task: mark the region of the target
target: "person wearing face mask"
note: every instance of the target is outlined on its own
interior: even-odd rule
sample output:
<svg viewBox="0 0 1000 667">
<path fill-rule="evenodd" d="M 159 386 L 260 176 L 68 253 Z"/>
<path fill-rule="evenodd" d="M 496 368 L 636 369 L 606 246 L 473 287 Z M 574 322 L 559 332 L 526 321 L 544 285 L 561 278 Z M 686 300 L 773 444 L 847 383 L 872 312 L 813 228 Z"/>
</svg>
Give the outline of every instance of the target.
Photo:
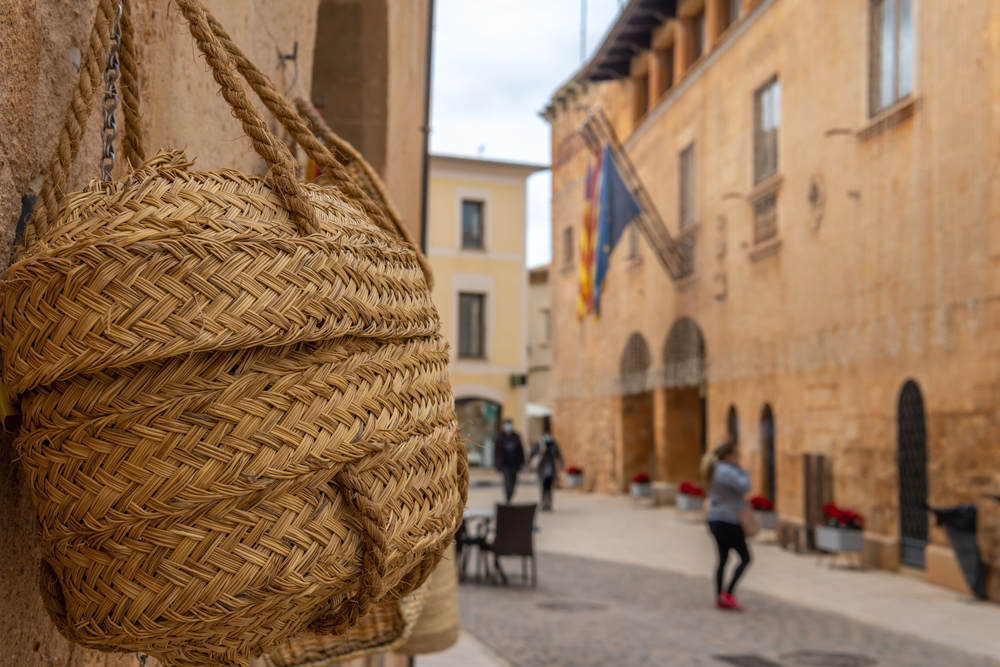
<svg viewBox="0 0 1000 667">
<path fill-rule="evenodd" d="M 514 494 L 518 471 L 525 465 L 525 458 L 523 446 L 520 436 L 513 428 L 513 422 L 509 419 L 505 419 L 502 426 L 502 430 L 495 440 L 495 463 L 497 470 L 503 474 L 506 503 L 510 504 Z"/>
</svg>

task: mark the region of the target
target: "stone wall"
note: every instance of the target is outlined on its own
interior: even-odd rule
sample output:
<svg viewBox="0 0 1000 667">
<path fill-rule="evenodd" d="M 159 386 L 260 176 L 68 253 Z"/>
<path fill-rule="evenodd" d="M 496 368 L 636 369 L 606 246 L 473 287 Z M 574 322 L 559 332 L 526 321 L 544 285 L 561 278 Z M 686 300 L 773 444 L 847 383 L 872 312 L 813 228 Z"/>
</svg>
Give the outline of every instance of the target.
<svg viewBox="0 0 1000 667">
<path fill-rule="evenodd" d="M 1000 565 L 1000 505 L 985 495 L 1000 492 L 1000 446 L 994 436 L 1000 399 L 993 359 L 999 343 L 1000 162 L 994 149 L 1000 139 L 1000 86 L 980 83 L 1000 81 L 1000 7 L 987 4 L 922 3 L 916 16 L 916 93 L 881 118 L 870 119 L 867 106 L 868 20 L 865 2 L 817 3 L 806 0 L 765 0 L 720 38 L 643 117 L 633 120 L 629 79 L 587 84 L 574 80 L 558 92 L 551 107 L 553 158 L 553 215 L 554 429 L 570 460 L 588 469 L 600 491 L 621 488 L 620 454 L 629 436 L 621 432 L 619 364 L 629 336 L 639 332 L 654 353 L 647 388 L 664 392 L 670 373 L 661 352 L 672 325 L 684 315 L 693 319 L 704 335 L 707 366 L 707 441 L 710 446 L 726 439 L 729 406 L 739 414 L 743 455 L 759 490 L 762 477 L 759 426 L 765 404 L 774 410 L 778 505 L 783 520 L 803 520 L 802 454 L 825 454 L 833 467 L 832 499 L 868 516 L 868 534 L 891 554 L 900 549 L 896 406 L 905 381 L 917 381 L 927 414 L 929 501 L 932 506 L 974 501 L 980 506 L 981 545 L 989 562 Z M 694 274 L 671 281 L 643 239 L 638 260 L 628 260 L 620 245 L 612 257 L 600 317 L 577 322 L 579 235 L 588 151 L 574 134 L 588 111 L 599 107 L 610 117 L 669 231 L 678 234 L 678 154 L 694 141 L 697 153 Z M 778 177 L 763 185 L 777 192 L 777 240 L 755 242 L 753 201 L 763 193 L 753 182 L 753 94 L 775 74 L 782 87 Z M 670 452 L 671 408 L 653 406 L 658 451 Z M 944 532 L 931 528 L 931 544 L 946 548 Z M 572 263 L 563 262 L 567 234 L 572 234 Z M 667 475 L 669 463 L 659 462 L 658 475 Z M 896 567 L 888 555 L 881 564 Z"/>
<path fill-rule="evenodd" d="M 70 3 L 53 0 L 0 0 L 0 245 L 0 260 L 5 266 L 24 194 L 40 185 L 38 179 L 53 150 L 72 87 L 77 81 L 80 52 L 85 50 L 96 3 L 92 0 Z M 143 128 L 147 151 L 163 147 L 184 148 L 200 169 L 230 167 L 251 172 L 263 171 L 263 164 L 250 148 L 191 39 L 175 4 L 149 0 L 133 0 L 138 36 Z M 0 604 L 0 665 L 88 667 L 135 664 L 134 656 L 107 656 L 68 643 L 59 635 L 43 611 L 36 584 L 39 557 L 35 543 L 33 509 L 9 435 L 0 439 L 0 532 L 0 578 L 4 583 Z M 277 52 L 291 53 L 299 41 L 298 78 L 294 93 L 308 95 L 318 0 L 287 0 L 278 4 L 250 0 L 208 1 L 207 5 L 245 52 L 283 89 L 292 83 L 295 69 L 288 63 L 278 70 Z M 101 112 L 95 111 L 69 185 L 72 192 L 99 175 Z"/>
</svg>

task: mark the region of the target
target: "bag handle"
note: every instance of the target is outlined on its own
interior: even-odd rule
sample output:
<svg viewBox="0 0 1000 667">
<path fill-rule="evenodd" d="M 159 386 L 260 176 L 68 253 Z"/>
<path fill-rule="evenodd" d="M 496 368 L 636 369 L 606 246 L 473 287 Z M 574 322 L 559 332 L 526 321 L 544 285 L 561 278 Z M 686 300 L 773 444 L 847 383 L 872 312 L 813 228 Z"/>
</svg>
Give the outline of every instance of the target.
<svg viewBox="0 0 1000 667">
<path fill-rule="evenodd" d="M 239 120 L 255 151 L 267 164 L 276 190 L 280 193 L 293 219 L 303 234 L 321 233 L 315 211 L 297 177 L 297 167 L 288 148 L 269 130 L 262 115 L 249 100 L 226 50 L 216 36 L 207 19 L 207 12 L 198 0 L 175 0 L 189 23 L 190 31 L 199 49 L 203 53 L 223 96 Z"/>
<path fill-rule="evenodd" d="M 433 285 L 431 269 L 409 231 L 401 222 L 379 177 L 359 153 L 348 143 L 335 134 L 316 113 L 308 102 L 299 98 L 294 106 L 274 85 L 270 78 L 254 64 L 231 38 L 215 17 L 206 9 L 201 9 L 217 40 L 226 51 L 236 68 L 268 109 L 314 162 L 319 166 L 337 188 L 360 205 L 366 214 L 381 228 L 400 237 L 415 250 L 429 286 Z M 383 210 L 356 181 L 345 168 L 345 161 L 352 161 L 359 165 L 387 210 Z M 338 160 L 330 148 L 337 150 L 345 159 Z M 317 135 L 326 141 L 326 145 L 318 139 Z M 185 0 L 193 3 L 200 0 Z"/>
<path fill-rule="evenodd" d="M 144 150 L 139 129 L 139 91 L 131 0 L 99 0 L 95 20 L 90 33 L 87 52 L 81 63 L 78 81 L 70 96 L 71 101 L 58 137 L 56 148 L 48 163 L 34 213 L 26 225 L 24 235 L 24 248 L 28 247 L 48 231 L 64 198 L 68 176 L 77 158 L 82 140 L 101 85 L 104 64 L 110 48 L 111 34 L 119 5 L 122 9 L 120 63 L 122 74 L 120 85 L 125 123 L 123 143 L 125 156 L 134 168 L 144 160 Z"/>
</svg>

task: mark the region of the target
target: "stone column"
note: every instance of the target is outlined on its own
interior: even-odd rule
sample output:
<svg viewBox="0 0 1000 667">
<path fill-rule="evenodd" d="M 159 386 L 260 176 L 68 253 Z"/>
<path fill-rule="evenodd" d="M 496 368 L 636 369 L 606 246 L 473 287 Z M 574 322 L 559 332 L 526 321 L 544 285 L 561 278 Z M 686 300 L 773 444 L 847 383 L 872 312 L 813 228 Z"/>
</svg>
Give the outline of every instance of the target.
<svg viewBox="0 0 1000 667">
<path fill-rule="evenodd" d="M 725 0 L 706 0 L 705 7 L 705 22 L 706 26 L 705 45 L 705 54 L 709 53 L 712 49 L 714 44 L 725 28 L 726 13 Z"/>
<path fill-rule="evenodd" d="M 692 34 L 694 23 L 690 18 L 684 18 L 674 22 L 675 37 L 674 40 L 674 77 L 675 85 L 681 81 L 685 72 L 693 60 L 693 45 Z"/>
<path fill-rule="evenodd" d="M 646 55 L 648 62 L 648 105 L 651 110 L 666 90 L 666 78 L 664 70 L 667 64 L 662 61 L 660 53 L 655 50 L 649 50 Z"/>
<path fill-rule="evenodd" d="M 654 438 L 656 458 L 656 470 L 650 472 L 655 481 L 668 481 L 668 450 L 667 427 L 667 388 L 659 387 L 652 391 L 654 430 Z"/>
</svg>

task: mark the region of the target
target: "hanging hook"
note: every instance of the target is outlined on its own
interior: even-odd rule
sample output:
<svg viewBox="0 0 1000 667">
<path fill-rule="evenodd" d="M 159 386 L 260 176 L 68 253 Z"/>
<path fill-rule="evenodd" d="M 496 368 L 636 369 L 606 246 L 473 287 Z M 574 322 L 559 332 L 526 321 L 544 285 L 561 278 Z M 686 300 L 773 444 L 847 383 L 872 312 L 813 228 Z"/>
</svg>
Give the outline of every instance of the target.
<svg viewBox="0 0 1000 667">
<path fill-rule="evenodd" d="M 285 61 L 291 61 L 294 66 L 294 70 L 292 82 L 285 91 L 286 98 L 290 94 L 296 83 L 299 73 L 297 57 L 299 45 L 298 41 L 295 41 L 292 53 L 288 54 L 282 54 L 279 49 L 278 56 L 278 69 L 281 69 Z"/>
</svg>

